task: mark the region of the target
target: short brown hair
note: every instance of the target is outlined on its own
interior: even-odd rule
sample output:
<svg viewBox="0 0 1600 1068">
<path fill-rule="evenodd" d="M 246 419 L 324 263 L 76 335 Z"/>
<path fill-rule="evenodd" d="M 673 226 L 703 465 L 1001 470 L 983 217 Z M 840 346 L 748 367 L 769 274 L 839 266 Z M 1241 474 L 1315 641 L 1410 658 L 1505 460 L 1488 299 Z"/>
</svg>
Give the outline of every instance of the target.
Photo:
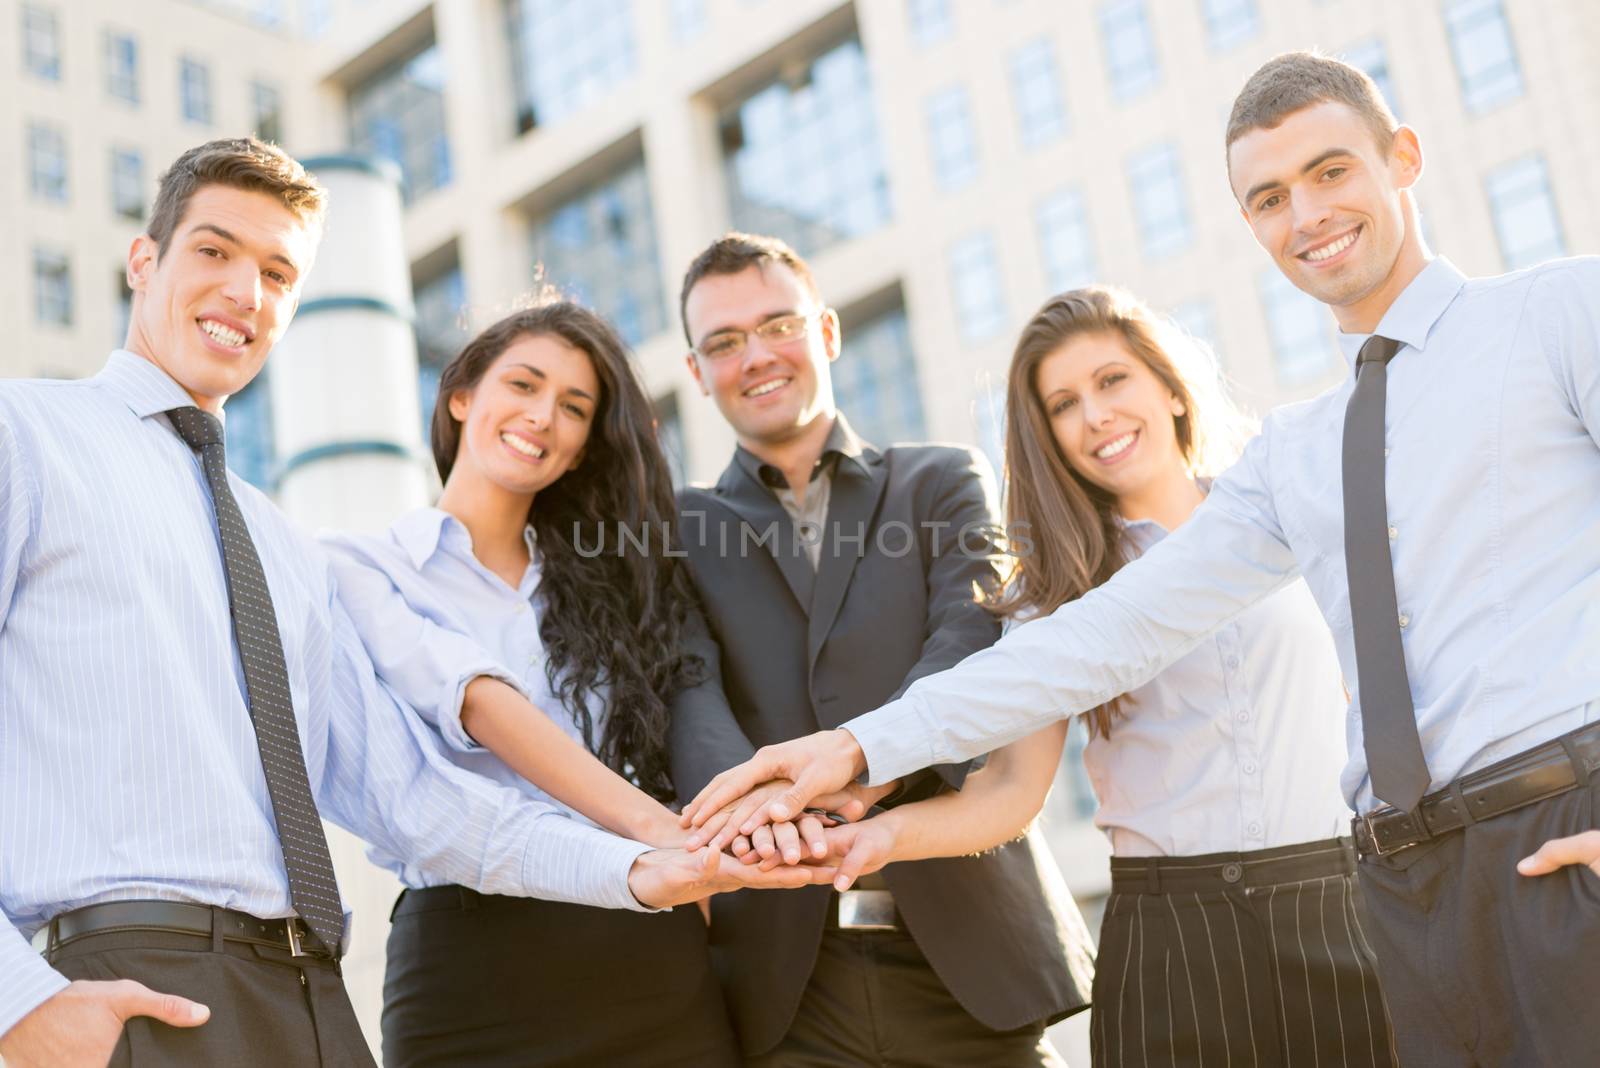
<svg viewBox="0 0 1600 1068">
<path fill-rule="evenodd" d="M 694 344 L 686 319 L 687 298 L 694 285 L 706 277 L 738 274 L 752 266 L 764 269 L 768 263 L 779 263 L 789 268 L 815 300 L 821 302 L 820 293 L 808 264 L 792 247 L 777 237 L 730 231 L 717 239 L 697 256 L 686 271 L 680 293 L 680 317 L 688 344 Z"/>
<path fill-rule="evenodd" d="M 1380 150 L 1389 151 L 1398 122 L 1373 80 L 1365 72 L 1340 60 L 1311 51 L 1294 51 L 1278 55 L 1260 67 L 1247 81 L 1234 101 L 1226 129 L 1225 152 L 1241 137 L 1256 129 L 1276 129 L 1290 114 L 1323 102 L 1338 102 L 1350 108 L 1368 125 Z"/>
<path fill-rule="evenodd" d="M 308 225 L 320 228 L 327 208 L 327 193 L 301 164 L 275 145 L 248 137 L 214 140 L 187 150 L 162 174 L 146 234 L 158 243 L 158 259 L 164 255 L 193 195 L 204 186 L 218 185 L 271 195 Z"/>
</svg>

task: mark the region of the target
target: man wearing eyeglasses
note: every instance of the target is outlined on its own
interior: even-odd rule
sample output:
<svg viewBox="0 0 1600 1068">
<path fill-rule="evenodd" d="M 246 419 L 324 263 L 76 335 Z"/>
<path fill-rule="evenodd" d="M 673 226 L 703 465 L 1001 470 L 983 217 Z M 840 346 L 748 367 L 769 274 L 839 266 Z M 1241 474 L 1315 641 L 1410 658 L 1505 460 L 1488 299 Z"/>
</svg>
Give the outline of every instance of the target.
<svg viewBox="0 0 1600 1068">
<path fill-rule="evenodd" d="M 996 640 L 998 627 L 973 594 L 995 581 L 992 494 L 982 461 L 968 448 L 926 445 L 876 448 L 857 437 L 834 405 L 829 366 L 842 352 L 839 317 L 823 303 L 808 265 L 775 238 L 728 233 L 702 252 L 687 270 L 680 301 L 693 377 L 736 433 L 738 447 L 715 486 L 689 488 L 680 496 L 680 538 L 720 649 L 725 703 L 696 692 L 677 701 L 671 735 L 674 780 L 684 798 L 761 746 L 837 725 Z M 751 1065 L 1059 1065 L 1044 1033 L 1046 1024 L 1086 1007 L 1091 968 L 1086 930 L 1054 863 L 1035 834 L 984 856 L 895 864 L 842 894 L 822 885 L 785 895 L 722 894 L 711 906 L 712 942 L 744 1049 Z M 819 817 L 805 816 L 735 843 L 735 853 L 792 859 L 823 844 Z M 933 768 L 896 785 L 884 805 L 961 787 L 967 767 Z"/>
</svg>

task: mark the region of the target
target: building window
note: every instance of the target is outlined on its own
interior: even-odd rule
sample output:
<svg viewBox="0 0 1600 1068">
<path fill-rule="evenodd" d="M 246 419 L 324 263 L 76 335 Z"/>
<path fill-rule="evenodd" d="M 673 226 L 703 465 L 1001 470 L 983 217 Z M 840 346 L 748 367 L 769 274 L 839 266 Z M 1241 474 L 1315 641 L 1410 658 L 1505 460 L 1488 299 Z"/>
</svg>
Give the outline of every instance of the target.
<svg viewBox="0 0 1600 1068">
<path fill-rule="evenodd" d="M 1131 99 L 1153 88 L 1160 78 L 1159 63 L 1143 0 L 1107 0 L 1100 8 L 1100 23 L 1104 44 L 1108 72 L 1114 96 L 1121 100 Z"/>
<path fill-rule="evenodd" d="M 1075 188 L 1066 188 L 1053 193 L 1040 202 L 1035 211 L 1035 224 L 1038 234 L 1046 282 L 1052 293 L 1063 292 L 1092 282 L 1097 271 L 1083 194 Z"/>
<path fill-rule="evenodd" d="M 627 341 L 636 345 L 666 327 L 666 318 L 653 217 L 644 164 L 641 160 L 560 204 L 533 224 L 533 257 L 550 283 L 607 317 Z"/>
<path fill-rule="evenodd" d="M 669 7 L 669 19 L 674 39 L 681 43 L 694 39 L 704 32 L 706 25 L 705 0 L 671 0 Z"/>
<path fill-rule="evenodd" d="M 993 239 L 988 233 L 977 233 L 961 240 L 951 247 L 949 257 L 954 301 L 961 337 L 968 342 L 979 342 L 995 336 L 1004 326 L 1006 315 L 1004 289 Z"/>
<path fill-rule="evenodd" d="M 721 118 L 720 133 L 735 228 L 780 236 L 805 255 L 840 241 L 870 232 L 887 222 L 891 214 L 887 179 L 876 122 L 868 67 L 859 42 L 850 38 L 728 108 Z"/>
<path fill-rule="evenodd" d="M 437 44 L 430 42 L 416 52 L 350 90 L 349 103 L 352 148 L 391 159 L 400 166 L 403 177 L 403 195 L 408 202 L 448 183 L 451 178 L 451 160 L 446 129 L 443 89 L 445 74 Z"/>
<path fill-rule="evenodd" d="M 1400 113 L 1387 60 L 1386 50 L 1381 40 L 1375 38 L 1356 45 L 1344 51 L 1342 58 L 1348 63 L 1363 71 L 1373 80 L 1392 112 Z"/>
<path fill-rule="evenodd" d="M 64 326 L 71 326 L 73 322 L 73 291 L 70 261 L 66 253 L 47 249 L 35 249 L 33 259 L 35 318 L 41 324 Z"/>
<path fill-rule="evenodd" d="M 467 341 L 465 279 L 458 263 L 453 263 L 427 279 L 415 281 L 413 288 L 414 319 L 419 377 L 419 401 L 424 440 L 428 440 L 442 370 Z"/>
<path fill-rule="evenodd" d="M 236 475 L 265 492 L 271 492 L 275 462 L 275 444 L 272 422 L 272 412 L 267 374 L 264 369 L 240 392 L 226 399 L 224 407 L 226 426 L 226 464 Z"/>
<path fill-rule="evenodd" d="M 145 216 L 146 206 L 142 160 L 140 150 L 113 148 L 111 152 L 111 186 L 113 210 L 119 217 L 136 222 L 142 222 Z"/>
<path fill-rule="evenodd" d="M 950 0 L 907 0 L 907 14 L 912 38 L 919 45 L 926 46 L 951 38 L 955 32 Z"/>
<path fill-rule="evenodd" d="M 904 307 L 896 307 L 861 323 L 847 325 L 843 333 L 847 340 L 840 359 L 830 365 L 835 401 L 854 427 L 867 440 L 882 447 L 897 442 L 923 441 L 927 437 L 917 365 L 911 343 L 909 326 Z"/>
<path fill-rule="evenodd" d="M 576 112 L 634 74 L 637 68 L 637 52 L 629 0 L 507 0 L 506 9 L 511 40 L 518 132 L 553 123 Z"/>
<path fill-rule="evenodd" d="M 280 93 L 276 87 L 256 80 L 250 86 L 253 127 L 256 136 L 263 141 L 281 144 L 283 140 L 282 105 Z"/>
<path fill-rule="evenodd" d="M 1258 33 L 1260 26 L 1255 0 L 1201 0 L 1201 6 L 1209 42 L 1212 48 L 1219 51 L 1225 50 L 1253 37 Z"/>
<path fill-rule="evenodd" d="M 32 193 L 35 198 L 64 204 L 69 198 L 68 162 L 65 135 L 59 128 L 35 122 L 28 127 L 28 154 Z"/>
<path fill-rule="evenodd" d="M 1316 299 L 1297 288 L 1275 268 L 1267 268 L 1260 276 L 1260 289 L 1273 351 L 1278 381 L 1285 386 L 1297 386 L 1316 380 L 1330 368 L 1335 354 L 1331 338 L 1330 318 L 1325 307 Z"/>
<path fill-rule="evenodd" d="M 61 81 L 60 35 L 55 12 L 29 4 L 22 7 L 23 68 L 32 76 L 49 81 Z"/>
<path fill-rule="evenodd" d="M 657 439 L 667 462 L 674 486 L 681 487 L 686 483 L 688 470 L 687 451 L 677 393 L 670 392 L 652 400 L 656 421 Z"/>
<path fill-rule="evenodd" d="M 131 35 L 108 30 L 105 35 L 105 56 L 108 93 L 114 97 L 135 105 L 139 103 L 138 53 L 137 40 Z"/>
<path fill-rule="evenodd" d="M 1017 115 L 1021 144 L 1027 148 L 1038 147 L 1063 137 L 1067 131 L 1067 120 L 1060 79 L 1053 47 L 1047 38 L 1039 38 L 1013 52 L 1010 58 L 1010 76 L 1014 107 Z"/>
<path fill-rule="evenodd" d="M 1565 255 L 1564 241 L 1544 159 L 1539 156 L 1531 156 L 1500 166 L 1488 174 L 1486 182 L 1491 209 L 1505 266 L 1513 270 Z"/>
<path fill-rule="evenodd" d="M 1179 158 L 1171 145 L 1161 145 L 1136 154 L 1129 159 L 1128 172 L 1144 253 L 1151 260 L 1172 255 L 1188 247 L 1193 238 L 1187 209 Z"/>
<path fill-rule="evenodd" d="M 212 123 L 212 99 L 209 69 L 197 60 L 185 57 L 179 60 L 179 81 L 182 118 L 188 122 L 207 125 Z"/>
<path fill-rule="evenodd" d="M 1514 45 L 1501 0 L 1457 0 L 1445 8 L 1445 19 L 1466 108 L 1470 112 L 1482 112 L 1523 95 L 1523 85 Z"/>
<path fill-rule="evenodd" d="M 112 289 L 115 294 L 114 336 L 111 340 L 112 345 L 120 348 L 126 344 L 131 319 L 132 291 L 128 284 L 126 264 L 119 264 L 115 269 Z"/>
<path fill-rule="evenodd" d="M 973 182 L 978 172 L 976 133 L 972 119 L 969 96 L 965 87 L 957 85 L 936 92 L 927 99 L 926 108 L 932 163 L 937 184 L 946 191 L 954 190 Z"/>
</svg>

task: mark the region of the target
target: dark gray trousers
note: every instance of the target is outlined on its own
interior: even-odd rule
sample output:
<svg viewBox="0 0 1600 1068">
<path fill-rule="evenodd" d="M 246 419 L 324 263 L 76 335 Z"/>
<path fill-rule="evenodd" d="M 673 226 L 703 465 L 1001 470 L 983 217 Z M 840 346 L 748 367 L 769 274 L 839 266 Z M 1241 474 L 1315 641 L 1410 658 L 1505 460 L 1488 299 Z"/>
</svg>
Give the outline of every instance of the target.
<svg viewBox="0 0 1600 1068">
<path fill-rule="evenodd" d="M 1372 922 L 1369 928 L 1392 1012 L 1402 1061 L 1409 1068 L 1472 1066 L 1574 1066 L 1600 1063 L 1600 877 L 1581 865 L 1532 879 L 1518 874 L 1515 863 L 1548 840 L 1596 828 L 1597 777 L 1590 784 L 1387 856 L 1361 860 L 1358 876 Z"/>
<path fill-rule="evenodd" d="M 843 931 L 830 929 L 824 932 L 815 967 L 790 1030 L 775 1049 L 747 1060 L 748 1068 L 1057 1068 L 1065 1068 L 1045 1036 L 1043 1022 L 1004 1032 L 992 1031 L 969 1014 L 942 983 L 911 936 L 903 931 Z"/>
<path fill-rule="evenodd" d="M 128 1020 L 109 1068 L 191 1068 L 198 1065 L 329 1068 L 376 1068 L 335 963 L 308 958 L 293 958 L 285 951 L 180 934 L 135 931 L 90 935 L 58 949 L 51 962 L 63 974 L 73 980 L 135 980 L 156 991 L 182 996 L 209 1006 L 209 1022 L 195 1028 L 177 1028 L 143 1017 Z"/>
</svg>

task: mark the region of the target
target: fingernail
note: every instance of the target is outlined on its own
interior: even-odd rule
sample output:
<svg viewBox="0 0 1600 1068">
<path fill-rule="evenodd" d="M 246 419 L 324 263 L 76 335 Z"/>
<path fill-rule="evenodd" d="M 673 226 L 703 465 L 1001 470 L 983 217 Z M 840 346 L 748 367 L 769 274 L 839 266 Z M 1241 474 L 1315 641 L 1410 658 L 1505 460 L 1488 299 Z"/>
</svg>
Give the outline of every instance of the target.
<svg viewBox="0 0 1600 1068">
<path fill-rule="evenodd" d="M 203 1022 L 209 1018 L 210 1011 L 207 1006 L 197 1003 L 192 1003 L 190 1009 L 190 1016 L 193 1021 L 197 1023 Z"/>
<path fill-rule="evenodd" d="M 843 876 L 839 876 L 834 881 L 835 890 L 842 892 L 848 889 L 849 885 L 849 879 Z"/>
<path fill-rule="evenodd" d="M 793 864 L 798 862 L 799 858 L 798 852 L 794 850 L 787 850 L 784 854 L 785 863 Z"/>
</svg>

